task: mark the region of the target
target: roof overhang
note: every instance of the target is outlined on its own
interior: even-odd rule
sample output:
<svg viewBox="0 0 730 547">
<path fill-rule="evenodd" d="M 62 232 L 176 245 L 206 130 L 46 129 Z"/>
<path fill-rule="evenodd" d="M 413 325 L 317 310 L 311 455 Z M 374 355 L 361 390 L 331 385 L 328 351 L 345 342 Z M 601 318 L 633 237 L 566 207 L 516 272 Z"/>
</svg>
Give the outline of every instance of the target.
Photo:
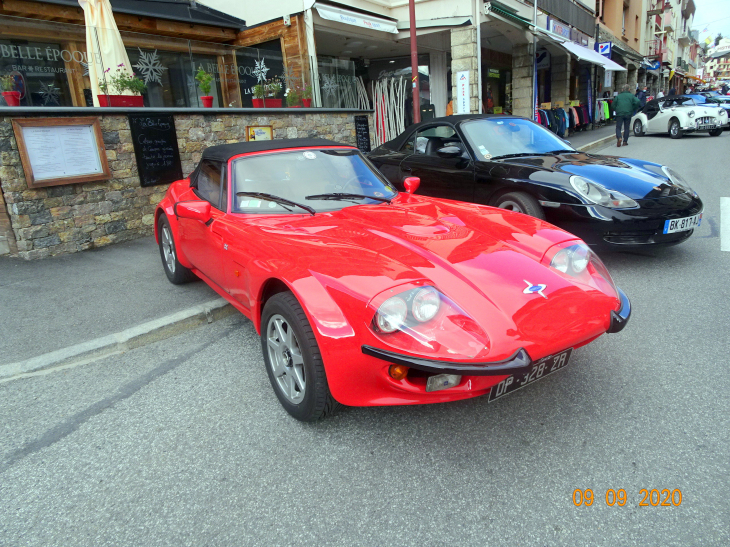
<svg viewBox="0 0 730 547">
<path fill-rule="evenodd" d="M 313 7 L 321 18 L 327 20 L 348 25 L 356 26 L 362 28 L 394 34 L 398 34 L 398 22 L 393 19 L 388 19 L 380 17 L 376 17 L 338 7 L 333 5 L 316 2 Z"/>
</svg>

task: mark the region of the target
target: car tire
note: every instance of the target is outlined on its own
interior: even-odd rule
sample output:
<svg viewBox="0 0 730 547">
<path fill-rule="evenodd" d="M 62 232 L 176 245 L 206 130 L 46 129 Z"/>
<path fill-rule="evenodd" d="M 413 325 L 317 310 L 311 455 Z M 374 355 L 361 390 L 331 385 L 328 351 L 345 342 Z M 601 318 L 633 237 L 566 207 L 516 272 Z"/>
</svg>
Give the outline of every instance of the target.
<svg viewBox="0 0 730 547">
<path fill-rule="evenodd" d="M 275 295 L 266 302 L 262 315 L 261 328 L 261 343 L 266 370 L 275 393 L 281 404 L 290 415 L 298 420 L 306 422 L 319 420 L 334 413 L 339 406 L 330 393 L 322 358 L 315 336 L 304 311 L 295 296 L 289 292 L 283 292 Z"/>
<path fill-rule="evenodd" d="M 165 273 L 170 282 L 174 284 L 184 284 L 196 280 L 197 276 L 189 269 L 180 264 L 172 231 L 168 220 L 163 213 L 158 223 L 158 237 L 160 254 Z"/>
<path fill-rule="evenodd" d="M 641 121 L 641 120 L 636 119 L 634 123 L 633 128 L 633 132 L 635 137 L 640 137 L 644 135 L 643 125 Z"/>
<path fill-rule="evenodd" d="M 494 206 L 501 208 L 525 214 L 540 219 L 545 220 L 545 215 L 543 209 L 535 198 L 523 192 L 509 192 L 498 197 L 494 202 Z"/>
<path fill-rule="evenodd" d="M 670 122 L 669 129 L 669 134 L 671 138 L 676 139 L 682 138 L 683 134 L 680 123 L 677 118 L 672 118 Z"/>
<path fill-rule="evenodd" d="M 709 134 L 714 137 L 714 136 L 718 136 L 722 134 L 723 130 L 723 129 L 719 128 L 721 129 L 717 129 L 711 130 L 710 129 Z"/>
</svg>

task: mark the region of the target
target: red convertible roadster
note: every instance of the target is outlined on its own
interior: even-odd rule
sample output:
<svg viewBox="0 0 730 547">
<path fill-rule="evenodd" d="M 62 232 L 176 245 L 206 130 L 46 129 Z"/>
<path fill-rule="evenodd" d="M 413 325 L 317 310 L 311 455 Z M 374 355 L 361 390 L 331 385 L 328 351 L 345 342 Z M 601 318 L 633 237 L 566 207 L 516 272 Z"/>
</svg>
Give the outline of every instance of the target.
<svg viewBox="0 0 730 547">
<path fill-rule="evenodd" d="M 497 208 L 414 195 L 419 180 L 406 179 L 406 192 L 400 194 L 354 147 L 323 140 L 303 139 L 222 145 L 208 148 L 191 177 L 173 183 L 155 213 L 155 227 L 164 269 L 170 281 L 179 284 L 199 277 L 250 319 L 260 334 L 264 361 L 273 389 L 284 408 L 297 419 L 308 421 L 328 416 L 340 403 L 355 406 L 436 403 L 489 394 L 490 402 L 567 366 L 572 350 L 626 325 L 630 314 L 630 301 L 615 285 L 602 262 L 580 239 L 537 218 Z"/>
</svg>

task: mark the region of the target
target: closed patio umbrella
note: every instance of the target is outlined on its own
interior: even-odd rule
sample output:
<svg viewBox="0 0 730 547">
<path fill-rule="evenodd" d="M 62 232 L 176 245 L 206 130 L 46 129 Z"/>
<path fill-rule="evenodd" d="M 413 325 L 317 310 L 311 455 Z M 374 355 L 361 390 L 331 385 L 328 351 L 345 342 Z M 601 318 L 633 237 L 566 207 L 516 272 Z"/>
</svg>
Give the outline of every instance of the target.
<svg viewBox="0 0 730 547">
<path fill-rule="evenodd" d="M 109 74 L 116 73 L 118 68 L 125 71 L 129 74 L 133 74 L 132 68 L 113 15 L 112 8 L 109 0 L 77 0 L 85 15 L 88 69 L 94 106 L 99 106 L 98 95 L 103 93 L 99 86 L 99 81 L 107 69 Z M 126 90 L 123 94 L 133 94 Z"/>
</svg>

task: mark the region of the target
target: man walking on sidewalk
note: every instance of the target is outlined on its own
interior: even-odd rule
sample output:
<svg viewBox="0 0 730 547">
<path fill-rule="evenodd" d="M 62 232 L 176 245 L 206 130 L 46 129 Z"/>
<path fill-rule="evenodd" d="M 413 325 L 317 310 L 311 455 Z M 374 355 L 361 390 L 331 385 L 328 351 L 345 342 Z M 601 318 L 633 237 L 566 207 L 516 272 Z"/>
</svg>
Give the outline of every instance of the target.
<svg viewBox="0 0 730 547">
<path fill-rule="evenodd" d="M 622 146 L 621 127 L 624 126 L 623 135 L 623 144 L 627 146 L 629 136 L 630 122 L 633 114 L 640 106 L 640 100 L 630 92 L 629 84 L 624 84 L 622 88 L 622 92 L 616 96 L 613 102 L 613 108 L 615 112 L 616 122 L 616 127 L 617 147 Z"/>
</svg>

